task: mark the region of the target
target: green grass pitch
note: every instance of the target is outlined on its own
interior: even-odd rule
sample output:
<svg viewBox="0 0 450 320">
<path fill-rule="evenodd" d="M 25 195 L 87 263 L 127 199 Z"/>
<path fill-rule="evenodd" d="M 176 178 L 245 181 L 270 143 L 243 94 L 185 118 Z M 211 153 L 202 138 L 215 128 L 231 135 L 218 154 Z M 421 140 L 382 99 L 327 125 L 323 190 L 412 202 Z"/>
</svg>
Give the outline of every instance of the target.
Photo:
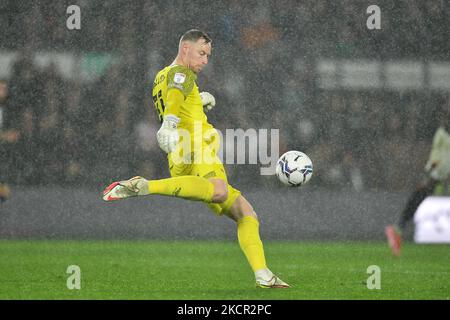
<svg viewBox="0 0 450 320">
<path fill-rule="evenodd" d="M 262 299 L 266 300 L 291 299 L 450 299 L 450 245 L 418 245 L 410 243 L 405 244 L 402 257 L 392 257 L 385 243 L 377 242 L 265 242 L 265 249 L 269 267 L 293 287 L 289 289 L 256 289 L 252 273 L 237 243 L 231 241 L 34 241 L 0 240 L 0 299 L 154 299 L 175 300 L 198 299 L 219 300 Z M 67 279 L 71 276 L 66 272 L 69 265 L 80 266 L 81 289 L 67 289 Z M 380 289 L 367 289 L 367 280 L 371 275 L 366 271 L 371 264 L 380 267 Z"/>
</svg>

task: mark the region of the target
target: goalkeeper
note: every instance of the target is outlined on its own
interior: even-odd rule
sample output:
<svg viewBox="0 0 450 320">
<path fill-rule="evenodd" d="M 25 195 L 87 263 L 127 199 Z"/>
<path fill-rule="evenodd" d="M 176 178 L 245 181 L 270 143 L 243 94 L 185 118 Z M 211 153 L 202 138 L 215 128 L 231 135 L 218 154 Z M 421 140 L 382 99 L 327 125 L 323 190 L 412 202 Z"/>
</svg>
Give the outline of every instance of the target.
<svg viewBox="0 0 450 320">
<path fill-rule="evenodd" d="M 208 123 L 204 108 L 209 110 L 215 106 L 215 98 L 207 92 L 199 92 L 196 82 L 197 75 L 207 64 L 212 51 L 211 40 L 206 33 L 194 29 L 186 32 L 180 39 L 177 57 L 172 64 L 159 71 L 154 80 L 152 95 L 155 107 L 162 125 L 157 134 L 157 140 L 162 150 L 168 154 L 168 162 L 171 178 L 156 180 L 148 180 L 142 177 L 134 177 L 128 180 L 114 182 L 103 191 L 103 200 L 110 201 L 154 194 L 179 197 L 185 199 L 205 202 L 217 215 L 224 215 L 234 220 L 237 224 L 237 233 L 239 244 L 247 259 L 255 275 L 257 287 L 268 288 L 285 288 L 290 287 L 267 268 L 263 247 L 259 234 L 259 224 L 257 216 L 249 202 L 242 196 L 240 192 L 228 183 L 224 167 L 217 155 L 220 143 L 219 135 L 212 125 Z"/>
</svg>

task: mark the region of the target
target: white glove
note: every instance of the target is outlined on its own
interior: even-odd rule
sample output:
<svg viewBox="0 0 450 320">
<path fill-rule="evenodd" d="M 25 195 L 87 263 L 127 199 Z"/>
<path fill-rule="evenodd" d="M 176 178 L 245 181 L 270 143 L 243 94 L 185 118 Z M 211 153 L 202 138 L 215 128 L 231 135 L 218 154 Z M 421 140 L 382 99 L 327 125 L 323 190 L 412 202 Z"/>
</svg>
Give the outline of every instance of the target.
<svg viewBox="0 0 450 320">
<path fill-rule="evenodd" d="M 216 104 L 215 99 L 213 95 L 207 92 L 201 92 L 200 95 L 202 101 L 203 107 L 205 107 L 207 111 L 211 110 L 215 105 Z"/>
<path fill-rule="evenodd" d="M 157 133 L 157 140 L 159 145 L 161 149 L 167 153 L 174 151 L 179 139 L 179 135 L 178 133 L 177 126 L 180 120 L 179 118 L 174 115 L 165 115 L 164 119 L 161 127 Z"/>
</svg>

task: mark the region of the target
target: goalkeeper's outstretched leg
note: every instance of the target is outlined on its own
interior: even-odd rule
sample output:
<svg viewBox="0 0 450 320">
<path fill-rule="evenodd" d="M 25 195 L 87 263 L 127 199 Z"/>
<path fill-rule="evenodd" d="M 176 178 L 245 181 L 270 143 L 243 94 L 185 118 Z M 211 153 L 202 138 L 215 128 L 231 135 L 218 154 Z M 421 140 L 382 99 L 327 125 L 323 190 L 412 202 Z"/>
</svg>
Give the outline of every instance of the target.
<svg viewBox="0 0 450 320">
<path fill-rule="evenodd" d="M 188 175 L 156 180 L 148 180 L 139 176 L 134 177 L 128 180 L 114 182 L 107 187 L 103 192 L 103 201 L 113 201 L 120 200 L 132 197 L 154 194 L 169 196 L 173 196 L 190 200 L 201 201 L 208 203 L 222 203 L 228 198 L 228 191 L 226 182 L 221 179 L 207 179 L 197 176 Z"/>
</svg>

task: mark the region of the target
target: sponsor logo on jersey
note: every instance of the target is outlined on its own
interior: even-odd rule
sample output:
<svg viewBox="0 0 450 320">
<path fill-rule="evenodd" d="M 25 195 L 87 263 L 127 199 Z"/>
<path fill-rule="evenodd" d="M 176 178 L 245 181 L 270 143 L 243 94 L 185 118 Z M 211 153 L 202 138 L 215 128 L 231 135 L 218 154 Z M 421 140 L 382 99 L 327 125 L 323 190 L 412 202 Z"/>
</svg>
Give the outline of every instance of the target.
<svg viewBox="0 0 450 320">
<path fill-rule="evenodd" d="M 180 84 L 184 83 L 186 79 L 186 75 L 182 73 L 175 73 L 174 78 L 174 82 Z"/>
</svg>

